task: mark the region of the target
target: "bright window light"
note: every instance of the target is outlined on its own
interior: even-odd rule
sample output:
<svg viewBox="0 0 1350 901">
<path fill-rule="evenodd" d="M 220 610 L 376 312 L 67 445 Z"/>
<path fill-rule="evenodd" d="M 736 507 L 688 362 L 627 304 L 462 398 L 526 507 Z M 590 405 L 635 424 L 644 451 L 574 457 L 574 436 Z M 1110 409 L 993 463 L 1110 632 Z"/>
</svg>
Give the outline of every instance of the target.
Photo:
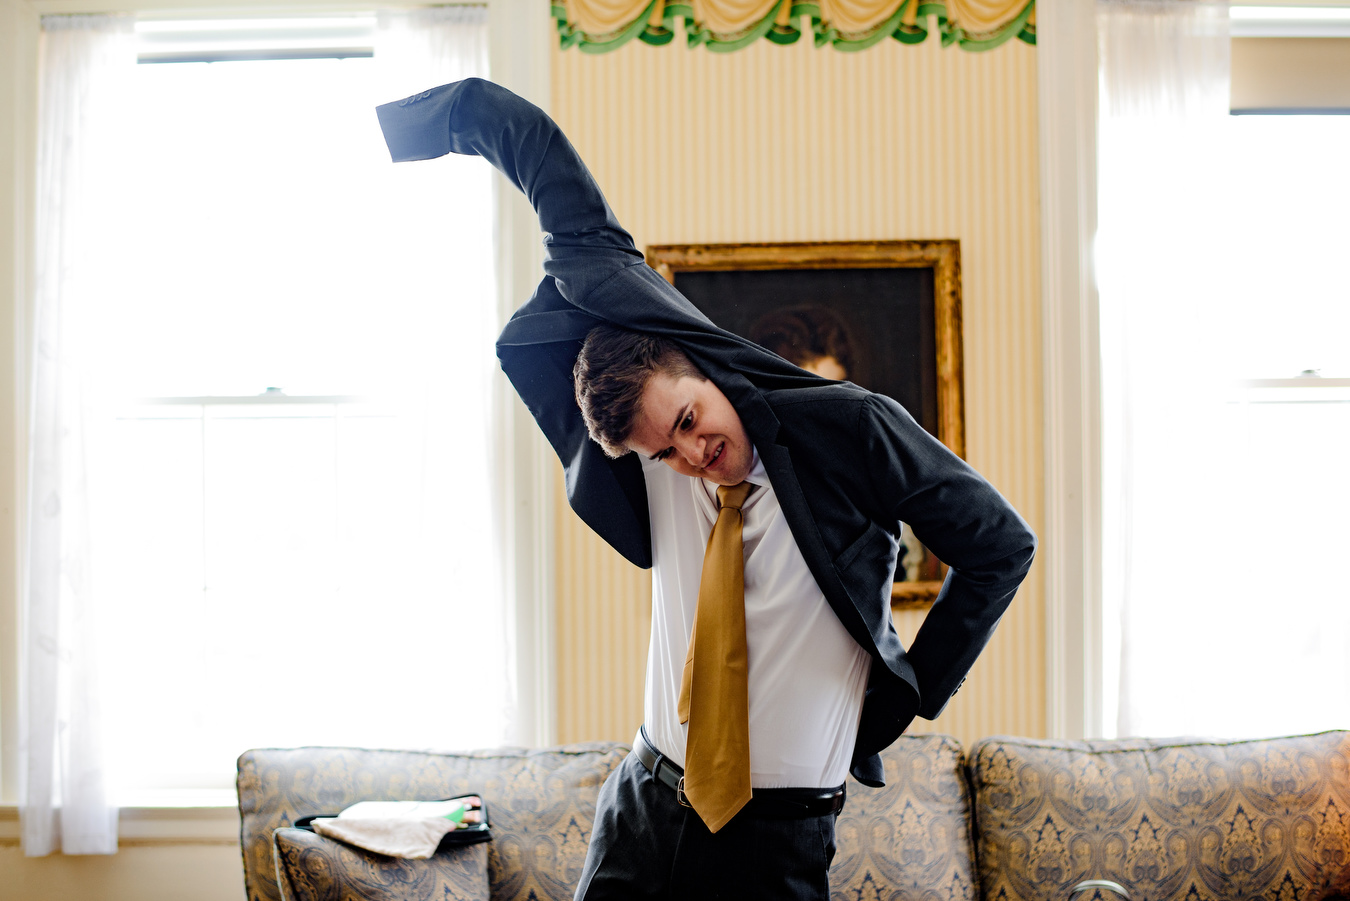
<svg viewBox="0 0 1350 901">
<path fill-rule="evenodd" d="M 1227 157 L 1215 163 L 1225 171 L 1225 209 L 1215 211 L 1211 235 L 1197 236 L 1197 244 L 1210 244 L 1223 264 L 1214 271 L 1214 289 L 1225 314 L 1215 319 L 1212 337 L 1220 351 L 1227 378 L 1293 378 L 1308 369 L 1327 377 L 1350 377 L 1350 287 L 1340 273 L 1345 248 L 1350 245 L 1350 223 L 1343 212 L 1350 207 L 1350 175 L 1344 165 L 1345 148 L 1350 146 L 1350 116 L 1245 116 L 1228 119 Z"/>
<path fill-rule="evenodd" d="M 503 740 L 509 683 L 490 514 L 489 418 L 495 325 L 489 167 L 465 158 L 393 166 L 383 144 L 373 107 L 387 100 L 373 58 L 137 66 L 121 150 L 110 148 L 100 273 L 101 301 L 84 322 L 106 351 L 98 386 L 110 412 L 97 466 L 107 476 L 96 570 L 109 589 L 101 633 L 107 750 L 122 804 L 229 801 L 236 756 L 250 747 L 316 744 L 417 748 L 483 747 Z"/>
<path fill-rule="evenodd" d="M 1258 6 L 1236 6 L 1230 6 L 1230 19 L 1237 21 L 1343 21 L 1350 22 L 1350 8 L 1326 7 Z"/>
<path fill-rule="evenodd" d="M 1350 288 L 1343 275 L 1345 248 L 1350 246 L 1350 172 L 1343 163 L 1350 136 L 1350 116 L 1251 116 L 1224 118 L 1225 138 L 1204 172 L 1178 170 L 1153 176 L 1177 179 L 1178 205 L 1193 203 L 1192 182 L 1211 187 L 1190 230 L 1168 230 L 1166 203 L 1142 210 L 1135 221 L 1113 223 L 1119 233 L 1157 237 L 1132 259 L 1099 258 L 1099 266 L 1145 271 L 1172 305 L 1148 305 L 1149 316 L 1135 321 L 1134 339 L 1158 351 L 1152 358 L 1131 357 L 1128 371 L 1120 365 L 1119 324 L 1103 334 L 1117 384 L 1107 396 L 1106 480 L 1108 548 L 1124 548 L 1127 535 L 1136 567 L 1107 575 L 1108 592 L 1134 573 L 1126 607 L 1107 616 L 1108 647 L 1126 645 L 1127 728 L 1133 736 L 1205 735 L 1238 738 L 1294 734 L 1344 727 L 1350 686 L 1350 590 L 1341 560 L 1350 537 L 1350 467 Z M 1261 678 L 1247 665 L 1254 648 L 1260 659 Z M 1150 304 L 1146 288 L 1130 296 L 1137 305 Z"/>
</svg>

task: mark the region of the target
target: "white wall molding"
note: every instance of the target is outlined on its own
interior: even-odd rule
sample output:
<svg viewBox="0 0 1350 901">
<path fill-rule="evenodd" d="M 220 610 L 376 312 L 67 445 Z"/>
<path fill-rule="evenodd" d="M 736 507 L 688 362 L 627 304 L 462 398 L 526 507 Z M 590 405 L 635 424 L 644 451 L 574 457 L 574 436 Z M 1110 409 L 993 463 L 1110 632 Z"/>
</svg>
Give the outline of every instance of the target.
<svg viewBox="0 0 1350 901">
<path fill-rule="evenodd" d="M 1097 293 L 1092 268 L 1092 244 L 1096 229 L 1096 129 L 1097 51 L 1094 0 L 1057 0 L 1038 9 L 1038 71 L 1044 344 L 1046 529 L 1041 554 L 1046 573 L 1047 637 L 1047 726 L 1050 737 L 1078 738 L 1102 735 L 1100 360 Z"/>
<path fill-rule="evenodd" d="M 497 438 L 509 462 L 504 493 L 507 545 L 512 548 L 505 575 L 508 598 L 512 599 L 509 637 L 514 638 L 514 673 L 516 681 L 516 744 L 542 747 L 556 743 L 556 651 L 554 605 L 554 476 L 551 453 L 537 426 L 502 374 L 497 373 L 497 399 L 502 425 Z M 533 0 L 489 0 L 489 59 L 491 78 L 547 111 L 550 105 L 551 21 Z M 495 179 L 498 311 L 501 326 L 531 294 L 543 273 L 543 245 L 537 217 L 522 193 L 498 174 Z"/>
</svg>

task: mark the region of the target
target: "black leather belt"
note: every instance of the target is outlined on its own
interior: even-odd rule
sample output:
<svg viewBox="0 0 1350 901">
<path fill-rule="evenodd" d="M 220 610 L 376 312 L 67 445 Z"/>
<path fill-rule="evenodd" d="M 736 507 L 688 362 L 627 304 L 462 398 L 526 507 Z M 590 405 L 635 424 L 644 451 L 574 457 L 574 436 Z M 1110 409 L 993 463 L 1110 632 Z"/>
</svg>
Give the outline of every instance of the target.
<svg viewBox="0 0 1350 901">
<path fill-rule="evenodd" d="M 845 788 L 841 786 L 831 789 L 795 788 L 754 789 L 752 798 L 741 812 L 751 817 L 775 819 L 798 819 L 841 813 L 845 800 Z M 645 728 L 640 728 L 634 740 L 634 753 L 656 780 L 675 791 L 678 802 L 685 807 L 690 806 L 684 794 L 684 774 L 682 769 L 659 752 L 646 737 Z"/>
</svg>

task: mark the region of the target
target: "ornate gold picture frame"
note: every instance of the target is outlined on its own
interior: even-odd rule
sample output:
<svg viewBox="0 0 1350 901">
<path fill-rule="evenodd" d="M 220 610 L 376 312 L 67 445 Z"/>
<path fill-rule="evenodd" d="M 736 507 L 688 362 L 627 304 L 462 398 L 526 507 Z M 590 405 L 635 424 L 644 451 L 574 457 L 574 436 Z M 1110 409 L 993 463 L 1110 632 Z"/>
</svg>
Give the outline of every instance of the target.
<svg viewBox="0 0 1350 901">
<path fill-rule="evenodd" d="M 646 248 L 646 261 L 718 325 L 764 345 L 802 366 L 833 378 L 844 378 L 900 401 L 922 425 L 959 456 L 965 458 L 960 257 L 958 240 L 913 241 L 655 245 Z M 935 598 L 941 586 L 942 567 L 926 549 L 916 548 L 898 569 L 891 599 L 895 607 L 923 607 Z"/>
</svg>

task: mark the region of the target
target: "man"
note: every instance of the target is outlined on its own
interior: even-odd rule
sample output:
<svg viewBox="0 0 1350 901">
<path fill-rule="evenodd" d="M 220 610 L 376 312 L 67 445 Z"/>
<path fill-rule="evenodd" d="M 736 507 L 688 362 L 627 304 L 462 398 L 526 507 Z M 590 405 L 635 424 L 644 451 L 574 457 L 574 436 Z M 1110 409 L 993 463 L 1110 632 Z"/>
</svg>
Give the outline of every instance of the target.
<svg viewBox="0 0 1350 901">
<path fill-rule="evenodd" d="M 644 727 L 630 756 L 603 787 L 577 899 L 715 897 L 824 899 L 845 771 L 869 786 L 884 784 L 880 755 L 917 715 L 936 718 L 973 664 L 1030 565 L 1036 540 L 1027 526 L 988 483 L 916 424 L 896 402 L 846 383 L 823 380 L 712 323 L 645 263 L 566 137 L 543 112 L 496 85 L 469 79 L 378 108 L 393 160 L 431 159 L 451 152 L 482 155 L 526 193 L 546 234 L 545 278 L 498 338 L 498 355 L 509 377 L 564 464 L 569 502 L 576 513 L 630 561 L 655 570 Z M 890 618 L 890 592 L 903 522 L 951 569 L 910 649 L 902 647 Z M 735 628 L 704 624 L 703 580 L 736 585 L 744 599 L 716 609 L 743 617 Z M 707 727 L 706 711 L 727 703 L 701 700 L 725 670 L 749 708 Z M 734 520 L 744 547 L 711 560 L 725 514 Z M 705 643 L 724 653 L 709 675 Z M 732 558 L 737 573 L 712 578 Z M 748 719 L 748 749 L 738 740 Z M 724 641 L 739 628 L 744 641 Z"/>
</svg>

